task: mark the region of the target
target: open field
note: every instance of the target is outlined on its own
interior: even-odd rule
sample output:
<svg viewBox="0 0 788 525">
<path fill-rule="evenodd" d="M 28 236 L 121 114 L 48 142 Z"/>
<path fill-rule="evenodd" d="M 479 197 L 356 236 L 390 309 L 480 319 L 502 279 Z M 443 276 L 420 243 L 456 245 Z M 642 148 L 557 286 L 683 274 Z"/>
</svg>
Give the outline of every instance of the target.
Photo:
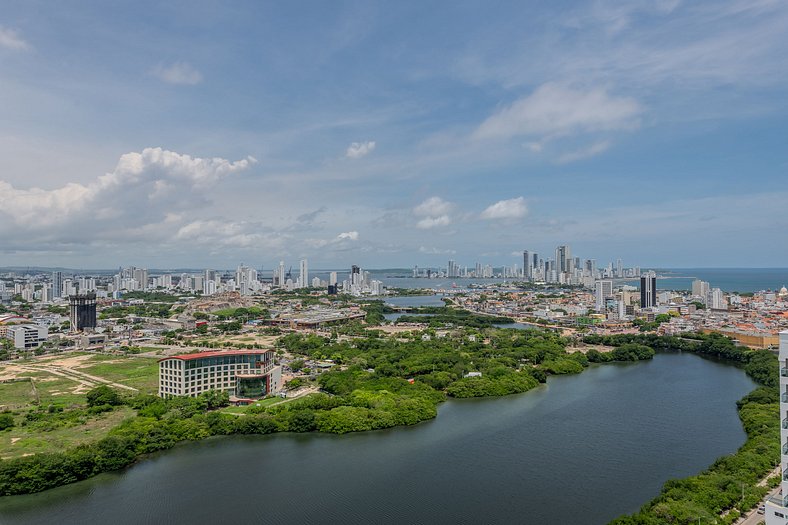
<svg viewBox="0 0 788 525">
<path fill-rule="evenodd" d="M 117 358 L 113 356 L 95 356 L 108 359 L 91 360 L 90 363 L 97 363 L 78 369 L 91 375 L 100 377 L 116 383 L 126 385 L 145 393 L 156 393 L 158 386 L 158 360 L 151 358 L 129 357 Z"/>
<path fill-rule="evenodd" d="M 0 405 L 4 405 L 13 410 L 25 410 L 54 404 L 65 408 L 70 407 L 84 406 L 86 393 L 95 386 L 105 384 L 127 394 L 146 393 L 156 393 L 158 378 L 158 367 L 156 358 L 129 356 L 113 356 L 75 352 L 47 358 L 11 361 L 0 365 L 0 387 Z M 30 381 L 12 381 L 29 377 Z"/>
<path fill-rule="evenodd" d="M 0 433 L 0 458 L 5 459 L 37 453 L 58 451 L 98 440 L 107 435 L 110 430 L 125 419 L 134 415 L 134 410 L 127 407 L 121 407 L 113 411 L 86 418 L 84 424 L 60 427 L 49 431 L 43 431 L 34 425 L 28 426 L 20 426 L 24 420 L 24 416 L 15 416 L 17 425 L 13 428 Z"/>
<path fill-rule="evenodd" d="M 18 381 L 11 381 L 0 384 L 0 406 L 10 410 L 15 410 L 27 406 L 36 399 L 35 390 L 30 380 L 22 380 Z"/>
</svg>

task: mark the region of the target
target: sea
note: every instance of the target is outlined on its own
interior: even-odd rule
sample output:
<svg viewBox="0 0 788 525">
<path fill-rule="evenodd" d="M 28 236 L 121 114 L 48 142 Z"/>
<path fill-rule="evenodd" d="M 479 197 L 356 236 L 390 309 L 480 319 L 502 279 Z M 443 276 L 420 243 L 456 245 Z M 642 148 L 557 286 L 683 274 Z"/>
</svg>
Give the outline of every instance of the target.
<svg viewBox="0 0 788 525">
<path fill-rule="evenodd" d="M 788 268 L 653 268 L 658 276 L 656 288 L 666 290 L 690 290 L 693 279 L 699 279 L 709 282 L 712 288 L 720 288 L 726 292 L 747 293 L 770 290 L 775 291 L 784 286 L 788 287 Z M 382 281 L 387 288 L 444 290 L 453 289 L 466 289 L 472 284 L 502 284 L 507 281 L 500 279 L 487 279 L 441 278 L 435 279 L 413 278 L 411 269 L 382 269 L 378 270 L 369 270 L 370 278 Z M 327 280 L 329 271 L 319 271 L 309 274 Z M 340 281 L 347 278 L 347 270 L 336 270 Z M 618 281 L 621 283 L 639 286 L 639 279 Z"/>
</svg>

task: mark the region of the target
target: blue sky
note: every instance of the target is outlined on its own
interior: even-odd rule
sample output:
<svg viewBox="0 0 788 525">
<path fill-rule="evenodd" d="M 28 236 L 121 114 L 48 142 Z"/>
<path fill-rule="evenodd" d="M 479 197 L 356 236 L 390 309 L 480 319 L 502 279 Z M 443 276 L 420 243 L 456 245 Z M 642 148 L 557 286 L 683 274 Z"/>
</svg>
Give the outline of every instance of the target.
<svg viewBox="0 0 788 525">
<path fill-rule="evenodd" d="M 570 244 L 578 256 L 642 266 L 788 266 L 788 193 L 788 3 L 778 0 L 663 1 L 617 2 L 201 2 L 129 2 L 5 3 L 0 25 L 0 265 L 231 267 L 242 261 L 270 268 L 279 261 L 309 257 L 312 267 L 445 265 L 447 258 L 472 263 L 514 264 L 523 248 L 548 255 L 557 244 Z"/>
</svg>

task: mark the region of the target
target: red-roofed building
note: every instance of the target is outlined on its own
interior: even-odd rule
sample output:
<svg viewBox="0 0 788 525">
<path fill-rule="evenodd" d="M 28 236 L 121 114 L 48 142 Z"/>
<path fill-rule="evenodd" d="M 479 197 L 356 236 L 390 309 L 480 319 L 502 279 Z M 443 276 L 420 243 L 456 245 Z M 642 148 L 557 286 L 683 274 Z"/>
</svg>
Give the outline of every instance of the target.
<svg viewBox="0 0 788 525">
<path fill-rule="evenodd" d="M 241 398 L 256 399 L 278 391 L 281 387 L 281 367 L 275 366 L 273 350 L 228 350 L 194 353 L 168 357 L 159 360 L 159 393 L 160 397 L 185 396 L 194 397 L 209 390 L 222 390 Z"/>
</svg>

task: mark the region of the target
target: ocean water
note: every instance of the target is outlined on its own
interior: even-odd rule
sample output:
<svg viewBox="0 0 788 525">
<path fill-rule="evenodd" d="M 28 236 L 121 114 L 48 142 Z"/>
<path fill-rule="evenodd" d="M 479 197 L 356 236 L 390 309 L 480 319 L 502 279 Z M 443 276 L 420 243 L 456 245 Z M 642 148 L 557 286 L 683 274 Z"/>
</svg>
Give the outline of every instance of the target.
<svg viewBox="0 0 788 525">
<path fill-rule="evenodd" d="M 693 279 L 700 279 L 709 282 L 712 288 L 720 288 L 724 291 L 745 293 L 767 290 L 778 290 L 783 286 L 788 286 L 788 268 L 674 268 L 670 269 L 656 269 L 658 275 L 664 277 L 657 280 L 658 289 L 685 290 L 690 290 Z M 635 286 L 639 285 L 639 281 L 629 281 Z"/>
<path fill-rule="evenodd" d="M 709 282 L 712 287 L 718 287 L 727 292 L 754 292 L 766 290 L 778 290 L 783 286 L 788 286 L 788 268 L 655 268 L 660 277 L 657 282 L 658 289 L 690 290 L 693 279 L 701 279 Z M 502 284 L 504 279 L 465 279 L 461 278 L 449 279 L 445 278 L 439 279 L 413 278 L 410 269 L 388 269 L 384 270 L 368 270 L 372 279 L 380 280 L 389 288 L 445 290 L 465 290 L 472 284 Z M 311 277 L 317 276 L 327 281 L 329 273 L 325 271 L 310 272 Z M 348 277 L 349 272 L 338 270 L 338 278 L 340 282 Z M 639 279 L 623 281 L 634 286 L 639 286 Z"/>
</svg>

